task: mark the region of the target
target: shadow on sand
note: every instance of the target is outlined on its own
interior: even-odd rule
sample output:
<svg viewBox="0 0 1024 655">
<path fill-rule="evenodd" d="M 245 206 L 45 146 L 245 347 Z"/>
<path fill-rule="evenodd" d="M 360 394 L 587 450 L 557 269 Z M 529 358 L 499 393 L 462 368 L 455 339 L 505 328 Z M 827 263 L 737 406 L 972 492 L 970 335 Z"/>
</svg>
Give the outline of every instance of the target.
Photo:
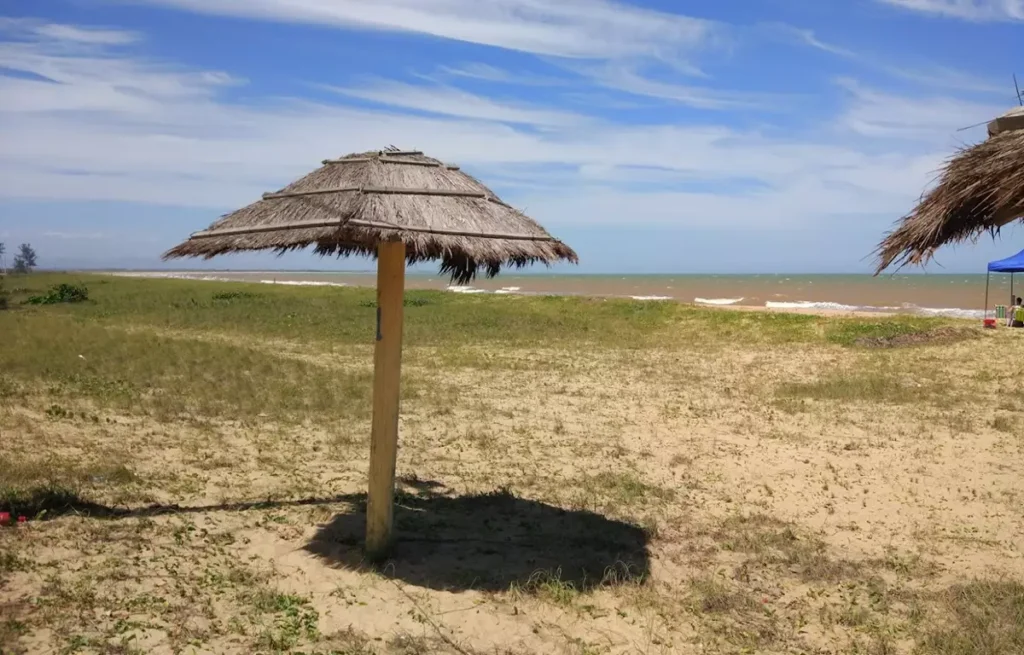
<svg viewBox="0 0 1024 655">
<path fill-rule="evenodd" d="M 500 491 L 481 495 L 453 496 L 434 491 L 442 485 L 428 483 L 415 494 L 398 494 L 395 509 L 395 545 L 389 561 L 374 567 L 365 562 L 362 549 L 365 526 L 365 502 L 354 503 L 352 512 L 340 514 L 320 527 L 306 549 L 330 565 L 357 570 L 375 569 L 384 576 L 418 586 L 449 591 L 475 590 L 492 591 L 507 590 L 514 584 L 526 589 L 555 581 L 581 592 L 600 585 L 644 580 L 649 572 L 647 536 L 643 528 L 586 511 L 567 510 Z"/>
<path fill-rule="evenodd" d="M 648 535 L 641 527 L 582 510 L 568 510 L 533 500 L 518 498 L 506 490 L 477 495 L 454 496 L 441 483 L 408 478 L 399 480 L 404 491 L 397 493 L 395 511 L 396 543 L 389 560 L 374 567 L 364 560 L 365 493 L 285 500 L 248 501 L 192 506 L 161 504 L 138 507 L 114 507 L 86 500 L 75 492 L 58 487 L 45 486 L 0 498 L 0 510 L 49 520 L 69 513 L 101 519 L 120 519 L 179 514 L 251 511 L 318 505 L 338 505 L 350 508 L 319 527 L 305 549 L 331 566 L 360 570 L 376 570 L 386 577 L 427 588 L 455 591 L 468 590 L 501 591 L 514 584 L 528 591 L 545 584 L 571 585 L 578 592 L 598 586 L 645 580 L 649 572 Z"/>
</svg>

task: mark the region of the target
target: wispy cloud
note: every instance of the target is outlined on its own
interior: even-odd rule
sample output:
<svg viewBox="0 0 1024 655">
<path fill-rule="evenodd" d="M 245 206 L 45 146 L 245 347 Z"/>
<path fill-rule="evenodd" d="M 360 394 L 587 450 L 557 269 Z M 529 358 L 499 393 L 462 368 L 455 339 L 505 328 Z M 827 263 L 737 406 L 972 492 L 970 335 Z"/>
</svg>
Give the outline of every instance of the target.
<svg viewBox="0 0 1024 655">
<path fill-rule="evenodd" d="M 296 23 L 306 23 L 415 33 L 555 57 L 602 59 L 629 57 L 646 57 L 674 60 L 714 43 L 724 27 L 714 22 L 671 13 L 649 10 L 615 0 L 491 0 L 487 2 L 476 0 L 328 0 L 262 0 L 258 2 L 240 2 L 236 0 L 134 0 L 140 3 L 172 6 L 197 12 Z"/>
<path fill-rule="evenodd" d="M 645 74 L 633 64 L 626 62 L 617 62 L 599 66 L 589 65 L 566 66 L 571 70 L 588 78 L 591 82 L 607 89 L 636 96 L 654 98 L 701 109 L 720 110 L 758 109 L 766 110 L 779 109 L 794 99 L 775 95 L 745 92 L 675 81 L 671 78 L 659 79 Z"/>
<path fill-rule="evenodd" d="M 349 97 L 413 111 L 482 120 L 540 126 L 564 126 L 577 125 L 588 120 L 585 116 L 564 111 L 534 107 L 512 100 L 503 100 L 484 97 L 451 86 L 429 85 L 418 85 L 377 79 L 367 81 L 351 87 L 335 87 L 329 86 L 324 88 Z"/>
<path fill-rule="evenodd" d="M 304 173 L 325 157 L 392 144 L 418 148 L 504 183 L 497 191 L 555 227 L 570 224 L 654 224 L 779 229 L 843 219 L 851 210 L 901 215 L 922 189 L 946 153 L 950 131 L 979 107 L 933 101 L 922 114 L 914 98 L 885 95 L 847 80 L 847 106 L 839 121 L 787 137 L 772 137 L 726 124 L 696 125 L 655 122 L 624 124 L 590 114 L 582 106 L 577 114 L 538 100 L 531 104 L 435 84 L 419 85 L 384 79 L 340 93 L 335 103 L 258 96 L 238 105 L 223 93 L 231 75 L 152 61 L 120 45 L 90 46 L 90 52 L 68 52 L 66 38 L 40 36 L 36 42 L 0 44 L 0 65 L 37 76 L 31 80 L 0 76 L 0 95 L 15 101 L 0 104 L 0 197 L 130 201 L 219 209 L 240 206 Z M 605 88 L 638 83 L 614 68 L 605 72 Z M 671 97 L 680 89 L 642 87 L 632 92 Z M 707 100 L 720 104 L 749 98 L 723 96 Z M 387 108 L 366 107 L 367 100 Z"/>
<path fill-rule="evenodd" d="M 1024 0 L 876 0 L 876 1 L 906 9 L 974 21 L 1024 21 Z"/>
<path fill-rule="evenodd" d="M 130 31 L 89 27 L 81 27 L 54 23 L 28 18 L 22 18 L 0 17 L 0 33 L 24 37 L 39 37 L 63 42 L 87 45 L 100 45 L 107 46 L 132 44 L 138 41 L 142 38 L 138 33 Z"/>
<path fill-rule="evenodd" d="M 981 103 L 947 97 L 908 97 L 884 93 L 865 86 L 852 79 L 840 79 L 839 84 L 850 93 L 852 101 L 840 119 L 846 128 L 864 136 L 921 140 L 933 142 L 944 136 L 951 136 L 963 129 L 994 118 L 1002 113 L 1002 105 Z"/>
<path fill-rule="evenodd" d="M 1007 95 L 1008 87 L 977 75 L 947 67 L 931 64 L 914 67 L 903 65 L 893 65 L 891 59 L 863 52 L 859 52 L 821 39 L 811 30 L 776 25 L 772 27 L 777 31 L 795 38 L 799 42 L 814 48 L 857 63 L 899 79 L 916 83 L 922 86 L 959 91 Z"/>
<path fill-rule="evenodd" d="M 42 232 L 43 237 L 65 240 L 103 240 L 111 238 L 111 235 L 100 232 L 73 232 L 49 230 Z"/>
<path fill-rule="evenodd" d="M 222 87 L 243 83 L 239 79 L 220 71 L 194 71 L 167 64 L 122 56 L 122 48 L 111 49 L 135 42 L 135 33 L 47 23 L 28 19 L 3 19 L 0 23 L 0 32 L 15 38 L 0 42 L 0 67 L 31 76 L 31 78 L 0 75 L 0 113 L 46 111 L 107 111 L 121 114 L 123 119 L 131 115 L 151 117 L 161 115 L 167 101 L 209 98 Z"/>
<path fill-rule="evenodd" d="M 438 70 L 440 74 L 450 77 L 526 86 L 559 86 L 571 83 L 569 79 L 550 76 L 544 76 L 512 71 L 486 64 L 470 62 L 457 66 L 440 66 Z"/>
</svg>

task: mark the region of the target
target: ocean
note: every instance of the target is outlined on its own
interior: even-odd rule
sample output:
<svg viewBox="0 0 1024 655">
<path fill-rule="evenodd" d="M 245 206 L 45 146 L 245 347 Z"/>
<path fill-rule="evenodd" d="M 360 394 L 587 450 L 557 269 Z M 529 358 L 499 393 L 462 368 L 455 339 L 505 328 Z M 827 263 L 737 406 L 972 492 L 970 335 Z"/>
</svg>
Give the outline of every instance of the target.
<svg viewBox="0 0 1024 655">
<path fill-rule="evenodd" d="M 450 285 L 446 277 L 411 272 L 407 278 L 407 288 L 446 290 L 454 293 L 558 295 L 577 295 L 630 298 L 653 301 L 674 301 L 711 306 L 736 306 L 784 309 L 902 313 L 979 319 L 984 313 L 986 275 L 952 274 L 921 274 L 873 276 L 867 275 L 826 275 L 766 274 L 744 275 L 581 275 L 503 274 L 494 279 L 478 279 L 470 285 Z M 320 286 L 374 286 L 374 273 L 257 271 L 179 271 L 118 273 L 130 275 Z M 989 307 L 1011 300 L 1010 275 L 992 275 L 989 297 Z M 1016 281 L 1014 292 L 1024 296 L 1024 279 Z"/>
</svg>

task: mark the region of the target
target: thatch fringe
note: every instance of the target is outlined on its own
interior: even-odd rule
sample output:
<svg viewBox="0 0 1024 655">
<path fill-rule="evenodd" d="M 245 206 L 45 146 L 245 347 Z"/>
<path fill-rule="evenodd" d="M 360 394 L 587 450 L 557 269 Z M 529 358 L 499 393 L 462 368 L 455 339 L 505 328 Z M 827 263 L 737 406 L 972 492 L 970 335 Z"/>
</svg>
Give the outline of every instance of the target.
<svg viewBox="0 0 1024 655">
<path fill-rule="evenodd" d="M 976 240 L 986 232 L 996 236 L 1001 227 L 1017 219 L 1024 219 L 1024 130 L 999 133 L 981 143 L 961 150 L 947 162 L 936 187 L 924 196 L 914 210 L 900 221 L 897 228 L 886 235 L 876 251 L 878 259 L 876 274 L 893 265 L 900 268 L 909 264 L 926 264 L 938 248 L 946 244 Z"/>
<path fill-rule="evenodd" d="M 481 272 L 493 277 L 505 266 L 521 267 L 533 263 L 578 262 L 577 255 L 569 246 L 555 239 L 533 220 L 496 198 L 488 188 L 464 172 L 414 151 L 358 153 L 338 160 L 325 160 L 324 166 L 287 187 L 229 215 L 167 252 L 163 258 L 214 256 L 238 251 L 274 250 L 280 253 L 314 246 L 317 255 L 375 255 L 380 241 L 400 240 L 406 244 L 409 263 L 440 259 L 442 272 L 458 282 L 467 282 Z"/>
</svg>

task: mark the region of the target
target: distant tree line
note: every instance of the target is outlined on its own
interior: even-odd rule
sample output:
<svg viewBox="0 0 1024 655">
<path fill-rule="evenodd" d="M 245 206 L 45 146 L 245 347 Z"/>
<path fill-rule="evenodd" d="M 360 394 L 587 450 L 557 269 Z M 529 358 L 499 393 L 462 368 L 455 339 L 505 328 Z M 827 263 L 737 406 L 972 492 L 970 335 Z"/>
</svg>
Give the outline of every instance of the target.
<svg viewBox="0 0 1024 655">
<path fill-rule="evenodd" d="M 26 243 L 19 246 L 18 252 L 15 256 L 13 262 L 13 268 L 8 271 L 6 257 L 6 244 L 0 241 L 0 310 L 7 309 L 9 302 L 9 294 L 4 285 L 4 277 L 8 272 L 12 272 L 18 274 L 26 274 L 31 273 L 33 269 L 37 267 L 37 255 L 31 245 Z"/>
<path fill-rule="evenodd" d="M 31 273 L 33 269 L 37 267 L 37 255 L 30 244 L 25 243 L 20 245 L 18 251 L 13 260 L 13 272 L 19 274 L 26 274 Z M 0 241 L 0 274 L 6 274 L 7 272 L 5 255 L 6 251 L 6 245 Z"/>
</svg>

